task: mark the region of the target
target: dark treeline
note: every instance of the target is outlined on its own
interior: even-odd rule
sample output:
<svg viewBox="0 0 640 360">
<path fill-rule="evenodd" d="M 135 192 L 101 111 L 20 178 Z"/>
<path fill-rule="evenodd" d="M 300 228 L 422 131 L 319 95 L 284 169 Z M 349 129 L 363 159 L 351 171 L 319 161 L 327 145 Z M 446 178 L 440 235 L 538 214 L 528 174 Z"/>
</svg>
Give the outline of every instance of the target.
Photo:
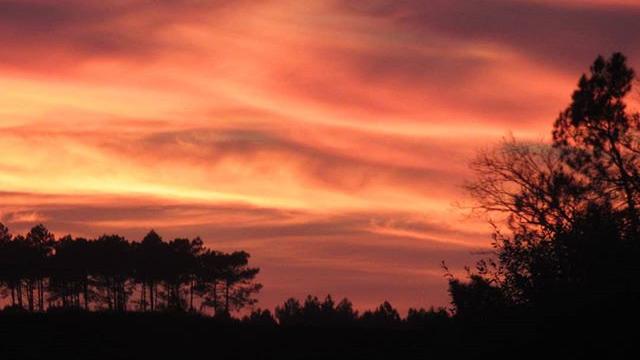
<svg viewBox="0 0 640 360">
<path fill-rule="evenodd" d="M 74 238 L 68 235 L 58 239 L 42 225 L 35 226 L 25 235 L 12 235 L 4 225 L 0 224 L 0 295 L 10 300 L 10 308 L 35 312 L 59 309 L 105 310 L 122 312 L 130 310 L 147 311 L 208 311 L 218 315 L 229 313 L 255 303 L 253 296 L 262 286 L 254 281 L 259 269 L 248 266 L 249 254 L 245 252 L 222 253 L 205 248 L 201 239 L 176 239 L 166 242 L 152 229 L 141 242 L 131 242 L 118 235 L 104 235 L 96 239 Z"/>
<path fill-rule="evenodd" d="M 398 311 L 387 300 L 373 310 L 367 310 L 361 313 L 354 309 L 352 304 L 346 297 L 337 303 L 329 294 L 322 300 L 315 296 L 310 295 L 303 301 L 293 298 L 286 300 L 283 304 L 276 306 L 274 313 L 268 310 L 257 309 L 241 319 L 243 323 L 260 326 L 301 327 L 322 328 L 352 328 L 356 327 L 365 328 L 400 329 L 421 329 L 429 327 L 444 327 L 451 318 L 451 313 L 444 308 L 415 309 L 411 307 L 406 316 L 402 317 Z"/>
<path fill-rule="evenodd" d="M 229 317 L 231 313 L 253 305 L 258 301 L 253 297 L 261 288 L 261 284 L 254 281 L 260 269 L 248 266 L 249 253 L 244 252 L 222 253 L 205 248 L 201 239 L 176 239 L 166 242 L 152 229 L 141 242 L 131 242 L 118 235 L 104 235 L 92 240 L 67 235 L 58 239 L 41 224 L 34 227 L 25 235 L 12 235 L 7 227 L 0 223 L 0 296 L 9 302 L 4 311 L 14 312 L 18 311 L 41 312 L 71 310 L 124 312 L 129 311 L 186 311 L 207 314 L 207 308 L 213 316 Z M 425 319 L 437 319 L 448 318 L 450 314 L 445 308 L 410 309 L 405 319 L 387 300 L 375 309 L 359 313 L 347 297 L 336 303 L 330 294 L 322 300 L 311 295 L 302 301 L 291 297 L 272 311 L 257 308 L 242 318 L 242 322 L 261 325 L 329 327 L 342 326 L 389 327 L 394 328 L 411 327 Z"/>
</svg>

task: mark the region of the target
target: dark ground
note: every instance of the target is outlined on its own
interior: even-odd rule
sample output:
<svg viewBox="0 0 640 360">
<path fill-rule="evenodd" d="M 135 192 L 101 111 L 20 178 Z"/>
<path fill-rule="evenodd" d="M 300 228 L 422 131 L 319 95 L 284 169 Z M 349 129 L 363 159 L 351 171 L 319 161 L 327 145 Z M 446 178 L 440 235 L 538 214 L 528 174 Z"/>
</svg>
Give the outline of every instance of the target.
<svg viewBox="0 0 640 360">
<path fill-rule="evenodd" d="M 581 358 L 587 355 L 608 358 L 615 356 L 629 357 L 633 352 L 638 332 L 636 327 L 625 328 L 628 324 L 611 321 L 604 323 L 594 318 L 568 321 L 533 320 L 529 321 L 484 321 L 464 322 L 453 320 L 447 325 L 438 329 L 378 329 L 357 327 L 341 328 L 276 328 L 225 321 L 182 314 L 90 313 L 8 314 L 0 314 L 0 358 L 5 359 L 142 359 L 163 358 L 188 359 L 192 358 L 223 359 L 414 359 L 471 357 L 476 358 L 526 358 L 537 357 L 566 358 Z"/>
</svg>

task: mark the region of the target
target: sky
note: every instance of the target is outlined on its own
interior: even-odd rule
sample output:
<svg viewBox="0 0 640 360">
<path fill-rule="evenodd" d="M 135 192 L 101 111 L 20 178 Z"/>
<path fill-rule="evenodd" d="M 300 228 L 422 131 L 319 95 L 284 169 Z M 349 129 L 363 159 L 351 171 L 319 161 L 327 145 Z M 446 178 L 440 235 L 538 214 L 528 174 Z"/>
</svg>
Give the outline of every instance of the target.
<svg viewBox="0 0 640 360">
<path fill-rule="evenodd" d="M 488 250 L 492 239 L 486 219 L 469 214 L 462 184 L 471 177 L 467 166 L 474 153 L 509 136 L 544 141 L 557 114 L 567 105 L 578 79 L 598 55 L 621 51 L 640 69 L 640 2 L 633 0 L 395 0 L 256 1 L 186 0 L 0 0 L 0 220 L 16 234 L 42 222 L 59 236 L 69 233 L 89 237 L 115 232 L 139 241 L 152 227 L 165 238 L 201 236 L 209 247 L 225 251 L 245 249 L 261 272 L 258 279 L 265 286 L 259 297 L 261 307 L 272 307 L 291 296 L 326 295 L 351 298 L 357 308 L 370 308 L 387 299 L 399 308 L 449 304 L 441 260 L 457 273 Z"/>
</svg>

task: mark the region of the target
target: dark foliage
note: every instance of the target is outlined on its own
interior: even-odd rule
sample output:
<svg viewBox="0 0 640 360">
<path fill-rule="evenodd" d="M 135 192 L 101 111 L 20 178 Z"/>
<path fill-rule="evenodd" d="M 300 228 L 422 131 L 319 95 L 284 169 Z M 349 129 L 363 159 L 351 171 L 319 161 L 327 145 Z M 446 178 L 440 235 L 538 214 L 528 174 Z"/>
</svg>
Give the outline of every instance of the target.
<svg viewBox="0 0 640 360">
<path fill-rule="evenodd" d="M 345 298 L 337 303 L 328 294 L 322 302 L 317 297 L 309 295 L 302 304 L 298 299 L 291 298 L 275 308 L 275 319 L 280 326 L 286 328 L 350 328 L 407 329 L 421 329 L 433 326 L 444 326 L 450 318 L 450 314 L 445 308 L 415 309 L 410 309 L 406 318 L 401 318 L 400 314 L 387 300 L 373 310 L 368 310 L 360 314 L 354 310 L 351 301 Z M 264 314 L 259 313 L 244 319 L 250 322 L 255 316 L 262 321 Z"/>
<path fill-rule="evenodd" d="M 254 281 L 259 269 L 248 266 L 249 254 L 245 252 L 222 253 L 205 248 L 201 239 L 177 239 L 166 242 L 153 230 L 146 235 L 142 242 L 130 242 L 118 235 L 105 235 L 93 240 L 65 236 L 57 240 L 43 225 L 36 226 L 25 236 L 12 236 L 4 225 L 0 224 L 0 295 L 9 299 L 11 308 L 35 312 L 59 309 L 105 310 L 122 312 L 131 310 L 146 311 L 187 311 L 196 312 L 210 309 L 217 315 L 230 313 L 255 303 L 253 296 L 262 286 Z"/>
<path fill-rule="evenodd" d="M 495 256 L 479 262 L 467 282 L 451 277 L 449 290 L 457 317 L 475 320 L 512 317 L 527 322 L 545 320 L 548 325 L 561 318 L 566 323 L 591 319 L 591 324 L 611 318 L 621 320 L 635 317 L 640 296 L 640 231 L 637 205 L 640 198 L 640 115 L 626 110 L 625 97 L 632 89 L 634 71 L 627 66 L 625 56 L 614 53 L 609 59 L 598 57 L 587 75 L 582 76 L 569 106 L 560 115 L 554 125 L 552 144 L 528 144 L 509 140 L 493 151 L 481 153 L 471 166 L 477 173 L 476 180 L 468 184 L 468 188 L 478 201 L 478 209 L 505 220 L 503 227 L 494 219 L 495 232 L 494 236 Z M 605 337 L 605 326 L 591 330 Z"/>
</svg>

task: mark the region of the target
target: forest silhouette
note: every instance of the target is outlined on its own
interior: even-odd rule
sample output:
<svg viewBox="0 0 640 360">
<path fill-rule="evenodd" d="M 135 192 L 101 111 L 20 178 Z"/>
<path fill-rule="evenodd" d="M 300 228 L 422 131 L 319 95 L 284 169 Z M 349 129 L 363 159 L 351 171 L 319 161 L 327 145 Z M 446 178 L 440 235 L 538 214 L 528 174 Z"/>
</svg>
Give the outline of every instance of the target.
<svg viewBox="0 0 640 360">
<path fill-rule="evenodd" d="M 214 315 L 226 314 L 252 304 L 256 301 L 252 296 L 260 290 L 261 285 L 253 281 L 260 269 L 248 267 L 249 254 L 245 252 L 222 253 L 205 248 L 200 237 L 192 240 L 179 238 L 166 242 L 152 229 L 140 243 L 130 242 L 118 235 L 104 235 L 94 240 L 74 238 L 70 235 L 57 239 L 41 224 L 34 227 L 25 235 L 12 236 L 4 225 L 0 224 L 0 284 L 4 295 L 11 299 L 9 310 L 46 311 L 80 309 L 87 311 L 102 310 L 123 312 L 128 310 L 149 311 L 205 311 L 209 309 Z"/>
<path fill-rule="evenodd" d="M 216 357 L 228 358 L 407 358 L 449 355 L 527 356 L 552 354 L 564 356 L 628 354 L 634 348 L 633 332 L 626 329 L 637 322 L 640 291 L 640 114 L 626 106 L 636 76 L 621 53 L 606 58 L 599 56 L 580 80 L 567 108 L 560 113 L 553 126 L 551 143 L 522 142 L 509 137 L 495 147 L 480 152 L 470 165 L 475 175 L 464 185 L 475 201 L 474 210 L 488 216 L 494 228 L 492 253 L 468 269 L 468 278 L 455 278 L 442 263 L 451 298 L 450 308 L 411 309 L 404 318 L 388 301 L 373 310 L 358 312 L 347 298 L 337 302 L 329 295 L 325 298 L 288 299 L 272 311 L 256 308 L 255 295 L 262 289 L 256 278 L 260 269 L 249 266 L 248 252 L 223 253 L 207 249 L 199 238 L 165 241 L 153 230 L 140 242 L 131 242 L 117 235 L 105 235 L 93 240 L 70 237 L 56 238 L 41 224 L 24 235 L 12 235 L 4 225 L 0 226 L 0 293 L 8 304 L 1 313 L 3 350 L 20 357 L 37 357 L 38 352 L 55 350 L 75 356 L 130 358 L 192 353 L 205 342 L 215 342 Z"/>
</svg>

